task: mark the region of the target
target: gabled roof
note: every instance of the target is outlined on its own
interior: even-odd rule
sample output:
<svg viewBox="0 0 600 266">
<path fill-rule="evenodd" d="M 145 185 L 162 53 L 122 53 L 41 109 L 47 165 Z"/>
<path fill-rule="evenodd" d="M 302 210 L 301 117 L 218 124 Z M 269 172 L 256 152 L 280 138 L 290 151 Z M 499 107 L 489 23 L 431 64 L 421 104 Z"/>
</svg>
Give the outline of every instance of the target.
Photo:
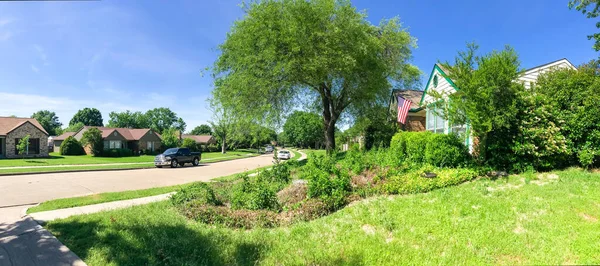
<svg viewBox="0 0 600 266">
<path fill-rule="evenodd" d="M 430 84 L 433 79 L 436 68 L 438 71 L 442 76 L 454 89 L 459 90 L 455 83 L 449 78 L 447 74 L 447 70 L 442 66 L 440 64 L 436 63 L 433 68 L 429 76 L 429 78 L 422 95 L 418 106 L 422 106 L 423 104 L 424 99 L 427 92 Z"/>
<path fill-rule="evenodd" d="M 27 123 L 31 124 L 47 135 L 49 135 L 37 120 L 33 118 L 6 117 L 0 117 L 0 135 L 4 136 L 16 129 Z"/>
<path fill-rule="evenodd" d="M 210 135 L 191 135 L 183 134 L 182 137 L 183 139 L 188 138 L 192 139 L 198 143 L 209 143 L 214 141 L 214 137 Z"/>
<path fill-rule="evenodd" d="M 397 106 L 397 101 L 396 97 L 399 96 L 407 100 L 411 101 L 411 110 L 416 110 L 420 108 L 419 102 L 424 92 L 420 90 L 412 90 L 408 89 L 406 90 L 393 90 L 392 93 L 393 97 L 392 102 L 396 104 Z"/>
<path fill-rule="evenodd" d="M 64 132 L 64 133 L 58 136 L 53 138 L 53 140 L 65 140 L 67 137 L 75 135 L 78 132 Z"/>
<path fill-rule="evenodd" d="M 115 131 L 116 131 L 125 138 L 125 139 L 130 141 L 137 140 L 141 139 L 147 132 L 151 130 L 150 128 L 142 129 L 118 128 L 101 127 L 91 126 L 86 126 L 82 129 L 86 130 L 90 128 L 98 128 L 101 132 L 102 130 L 102 137 L 105 138 L 109 136 Z"/>
<path fill-rule="evenodd" d="M 523 74 L 526 74 L 530 72 L 534 72 L 537 70 L 543 69 L 547 67 L 551 67 L 555 65 L 557 65 L 561 63 L 565 63 L 575 70 L 577 69 L 568 59 L 564 58 L 544 64 L 534 67 L 527 69 L 523 71 Z"/>
</svg>

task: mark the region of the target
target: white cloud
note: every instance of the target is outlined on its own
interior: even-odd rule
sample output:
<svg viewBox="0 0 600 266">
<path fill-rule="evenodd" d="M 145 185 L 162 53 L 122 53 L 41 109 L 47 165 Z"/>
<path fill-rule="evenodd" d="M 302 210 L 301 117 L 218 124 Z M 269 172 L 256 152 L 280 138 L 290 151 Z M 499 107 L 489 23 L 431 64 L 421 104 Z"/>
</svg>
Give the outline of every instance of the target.
<svg viewBox="0 0 600 266">
<path fill-rule="evenodd" d="M 39 69 L 34 65 L 32 65 L 30 66 L 32 71 L 36 73 L 39 73 Z"/>
<path fill-rule="evenodd" d="M 37 44 L 34 44 L 33 47 L 37 52 L 43 64 L 47 66 L 48 65 L 49 65 L 46 52 L 45 51 L 43 47 Z"/>
</svg>

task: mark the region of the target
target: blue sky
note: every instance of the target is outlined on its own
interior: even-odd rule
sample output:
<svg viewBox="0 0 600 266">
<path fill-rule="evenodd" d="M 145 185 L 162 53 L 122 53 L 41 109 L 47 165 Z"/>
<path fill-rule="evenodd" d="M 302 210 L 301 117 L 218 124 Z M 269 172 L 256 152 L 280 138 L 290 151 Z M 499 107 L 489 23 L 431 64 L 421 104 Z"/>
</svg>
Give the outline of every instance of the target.
<svg viewBox="0 0 600 266">
<path fill-rule="evenodd" d="M 54 110 L 65 125 L 77 110 L 87 106 L 100 109 L 106 122 L 110 111 L 143 111 L 156 107 L 169 107 L 186 120 L 189 131 L 195 126 L 210 120 L 211 112 L 205 107 L 212 88 L 210 74 L 202 75 L 202 70 L 212 64 L 218 55 L 217 46 L 222 43 L 232 23 L 243 16 L 239 6 L 240 0 L 150 1 L 105 0 L 94 2 L 0 2 L 0 116 L 12 115 L 27 116 L 40 109 Z M 587 19 L 581 14 L 567 8 L 567 0 L 542 0 L 512 1 L 356 0 L 352 2 L 360 9 L 368 12 L 370 22 L 378 23 L 380 19 L 398 16 L 414 37 L 418 39 L 413 62 L 427 75 L 436 61 L 452 60 L 458 51 L 464 49 L 466 41 L 476 41 L 481 47 L 481 51 L 503 48 L 506 43 L 512 45 L 520 55 L 524 69 L 566 57 L 576 65 L 598 57 L 586 35 L 595 31 L 595 21 Z"/>
</svg>

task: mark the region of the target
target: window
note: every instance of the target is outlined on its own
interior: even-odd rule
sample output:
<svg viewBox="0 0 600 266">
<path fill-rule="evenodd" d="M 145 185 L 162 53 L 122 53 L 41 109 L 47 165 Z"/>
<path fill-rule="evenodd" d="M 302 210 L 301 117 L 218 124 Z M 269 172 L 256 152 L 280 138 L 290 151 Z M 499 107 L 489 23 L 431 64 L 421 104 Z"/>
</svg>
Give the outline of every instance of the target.
<svg viewBox="0 0 600 266">
<path fill-rule="evenodd" d="M 109 148 L 112 149 L 121 149 L 122 147 L 122 142 L 119 140 L 114 140 L 109 141 Z"/>
<path fill-rule="evenodd" d="M 40 142 L 39 138 L 30 138 L 26 149 L 25 154 L 39 154 L 40 152 Z M 16 138 L 15 141 L 15 154 L 19 154 L 18 147 L 18 145 L 21 139 L 20 138 Z"/>
<path fill-rule="evenodd" d="M 443 116 L 442 109 L 438 107 L 436 107 L 436 104 L 431 104 L 433 105 L 428 106 L 427 110 L 426 119 L 426 129 L 429 131 L 436 133 L 446 133 L 445 128 L 446 130 L 447 124 L 447 120 L 445 120 Z"/>
<path fill-rule="evenodd" d="M 107 150 L 105 149 L 110 149 L 110 142 L 105 140 L 104 143 L 104 149 Z"/>
<path fill-rule="evenodd" d="M 151 151 L 154 151 L 154 142 L 150 141 L 147 142 L 147 146 L 146 148 Z"/>
</svg>

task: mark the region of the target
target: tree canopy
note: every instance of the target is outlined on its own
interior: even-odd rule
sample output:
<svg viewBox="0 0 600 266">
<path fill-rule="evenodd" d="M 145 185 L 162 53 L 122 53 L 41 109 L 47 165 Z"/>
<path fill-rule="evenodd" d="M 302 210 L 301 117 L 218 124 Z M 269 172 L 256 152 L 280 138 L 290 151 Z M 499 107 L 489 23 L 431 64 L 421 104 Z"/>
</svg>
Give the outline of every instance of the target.
<svg viewBox="0 0 600 266">
<path fill-rule="evenodd" d="M 176 126 L 180 129 L 179 121 L 180 119 L 175 112 L 172 111 L 168 108 L 160 107 L 162 108 L 155 108 L 146 112 L 146 116 L 148 120 L 150 128 L 157 132 L 161 134 L 167 129 Z M 183 125 L 184 130 L 186 125 Z M 180 121 L 183 122 L 183 120 Z"/>
<path fill-rule="evenodd" d="M 83 109 L 78 111 L 71 120 L 70 119 L 69 125 L 73 125 L 81 122 L 82 123 L 86 126 L 103 126 L 103 119 L 101 114 L 99 110 L 95 108 L 85 108 Z"/>
<path fill-rule="evenodd" d="M 104 144 L 102 136 L 102 131 L 101 131 L 97 128 L 89 128 L 91 129 L 84 131 L 81 141 L 81 145 L 85 146 L 89 145 L 91 151 L 94 156 L 101 156 L 104 149 Z"/>
<path fill-rule="evenodd" d="M 418 81 L 419 70 L 408 63 L 411 58 L 411 48 L 415 47 L 415 39 L 402 27 L 398 18 L 383 20 L 376 26 L 366 20 L 366 13 L 357 11 L 348 0 L 320 0 L 308 1 L 286 0 L 267 0 L 244 5 L 245 17 L 233 24 L 225 42 L 220 46 L 221 54 L 214 65 L 215 88 L 212 95 L 225 107 L 238 114 L 278 121 L 297 105 L 299 96 L 312 101 L 304 103 L 318 108 L 322 114 L 326 147 L 330 152 L 335 146 L 334 134 L 336 122 L 345 113 L 357 112 L 378 103 L 386 103 L 393 86 L 412 87 Z"/>
<path fill-rule="evenodd" d="M 213 134 L 210 125 L 204 124 L 197 126 L 190 132 L 190 134 L 195 135 L 211 135 Z"/>
<path fill-rule="evenodd" d="M 32 115 L 31 118 L 35 118 L 42 126 L 48 133 L 50 136 L 54 136 L 62 134 L 62 128 L 61 130 L 62 123 L 59 122 L 57 117 L 55 113 L 47 110 L 40 110 Z"/>
<path fill-rule="evenodd" d="M 285 132 L 285 137 L 286 143 L 300 147 L 315 147 L 315 144 L 319 146 L 323 143 L 324 139 L 322 118 L 318 114 L 300 111 L 295 111 L 287 118 L 282 130 Z"/>
<path fill-rule="evenodd" d="M 128 110 L 124 112 L 110 112 L 109 115 L 108 127 L 123 128 L 150 128 L 149 122 L 150 123 L 147 115 L 139 111 L 133 112 Z"/>
</svg>

